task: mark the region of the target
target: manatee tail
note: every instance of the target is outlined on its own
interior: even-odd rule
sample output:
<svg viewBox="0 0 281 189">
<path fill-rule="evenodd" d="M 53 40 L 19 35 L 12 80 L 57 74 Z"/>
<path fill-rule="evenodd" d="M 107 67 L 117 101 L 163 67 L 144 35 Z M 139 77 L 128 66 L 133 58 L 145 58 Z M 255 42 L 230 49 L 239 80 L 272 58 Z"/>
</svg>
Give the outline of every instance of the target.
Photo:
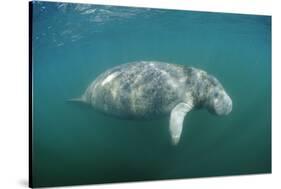
<svg viewBox="0 0 281 189">
<path fill-rule="evenodd" d="M 81 97 L 69 99 L 68 98 L 67 102 L 72 102 L 85 103 L 86 102 L 84 97 L 83 96 Z"/>
</svg>

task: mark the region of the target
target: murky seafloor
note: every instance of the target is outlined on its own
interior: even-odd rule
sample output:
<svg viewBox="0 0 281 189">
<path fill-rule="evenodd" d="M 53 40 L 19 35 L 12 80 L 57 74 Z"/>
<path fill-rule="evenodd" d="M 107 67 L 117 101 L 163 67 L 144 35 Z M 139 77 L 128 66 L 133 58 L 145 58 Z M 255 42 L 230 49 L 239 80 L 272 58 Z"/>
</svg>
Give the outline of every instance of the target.
<svg viewBox="0 0 281 189">
<path fill-rule="evenodd" d="M 271 172 L 271 17 L 263 16 L 184 11 L 75 4 L 37 2 L 33 2 L 32 68 L 33 76 L 33 186 L 50 186 L 152 180 L 247 174 L 266 173 Z M 222 84 L 233 100 L 233 109 L 230 115 L 221 117 L 211 114 L 205 109 L 191 112 L 186 116 L 181 141 L 177 146 L 171 145 L 169 130 L 169 117 L 153 120 L 140 121 L 119 119 L 104 115 L 87 106 L 66 102 L 67 99 L 80 96 L 91 82 L 101 73 L 117 65 L 138 60 L 154 60 L 191 66 L 202 69 L 215 76 Z"/>
</svg>

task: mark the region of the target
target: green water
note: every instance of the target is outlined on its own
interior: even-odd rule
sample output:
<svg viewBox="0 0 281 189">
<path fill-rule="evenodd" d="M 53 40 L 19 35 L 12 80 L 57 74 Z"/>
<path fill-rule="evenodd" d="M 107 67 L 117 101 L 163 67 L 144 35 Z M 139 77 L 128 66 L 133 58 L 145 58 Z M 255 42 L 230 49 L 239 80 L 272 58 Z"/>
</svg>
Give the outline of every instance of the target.
<svg viewBox="0 0 281 189">
<path fill-rule="evenodd" d="M 33 33 L 32 37 L 33 53 L 33 164 L 33 187 L 49 186 L 151 180 L 263 173 L 271 173 L 271 17 L 267 16 L 246 15 L 167 10 L 71 4 L 36 2 L 33 5 Z M 91 82 L 102 72 L 117 65 L 138 60 L 154 60 L 192 66 L 202 69 L 217 77 L 233 100 L 233 110 L 230 115 L 223 117 L 214 116 L 204 109 L 190 112 L 185 119 L 181 141 L 178 146 L 171 146 L 168 126 L 170 117 L 148 121 L 122 120 L 101 114 L 86 106 L 66 102 L 67 99 L 80 96 Z"/>
</svg>

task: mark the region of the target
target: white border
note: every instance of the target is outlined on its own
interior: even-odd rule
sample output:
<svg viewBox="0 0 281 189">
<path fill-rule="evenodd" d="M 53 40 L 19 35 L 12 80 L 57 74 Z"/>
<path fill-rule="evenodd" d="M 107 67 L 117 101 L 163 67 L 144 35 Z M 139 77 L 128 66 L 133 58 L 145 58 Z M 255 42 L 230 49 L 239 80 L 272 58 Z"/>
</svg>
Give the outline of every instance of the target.
<svg viewBox="0 0 281 189">
<path fill-rule="evenodd" d="M 1 152 L 0 157 L 0 188 L 10 188 L 14 189 L 27 187 L 28 175 L 28 87 L 28 17 L 27 0 L 9 0 L 1 2 L 0 11 L 0 19 L 1 28 L 0 43 L 1 47 L 0 76 L 0 148 Z M 273 12 L 273 121 L 273 174 L 265 175 L 240 176 L 174 180 L 117 184 L 92 185 L 67 188 L 119 188 L 125 189 L 150 187 L 167 189 L 170 188 L 196 188 L 200 189 L 205 188 L 227 189 L 246 188 L 280 188 L 280 181 L 281 176 L 280 171 L 281 160 L 280 149 L 280 137 L 281 131 L 280 114 L 281 100 L 280 85 L 280 41 L 280 15 L 277 4 L 271 8 L 271 1 L 265 0 L 164 0 L 68 0 L 65 2 L 76 2 L 144 7 L 164 8 L 224 12 L 255 14 L 271 15 Z"/>
</svg>

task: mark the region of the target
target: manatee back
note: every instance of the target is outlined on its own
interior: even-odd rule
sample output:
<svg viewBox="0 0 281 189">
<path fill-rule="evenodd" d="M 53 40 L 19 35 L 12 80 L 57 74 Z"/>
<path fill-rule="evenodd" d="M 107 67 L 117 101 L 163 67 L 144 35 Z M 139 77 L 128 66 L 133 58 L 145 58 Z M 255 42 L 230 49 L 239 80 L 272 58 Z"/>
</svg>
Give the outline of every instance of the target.
<svg viewBox="0 0 281 189">
<path fill-rule="evenodd" d="M 175 105 L 181 101 L 181 97 L 185 82 L 184 71 L 182 67 L 171 64 L 155 62 L 133 62 L 135 63 L 124 64 L 113 68 L 103 73 L 90 85 L 85 94 L 88 96 L 88 101 L 96 108 L 104 112 L 121 117 L 132 118 L 150 118 L 168 114 Z"/>
</svg>

